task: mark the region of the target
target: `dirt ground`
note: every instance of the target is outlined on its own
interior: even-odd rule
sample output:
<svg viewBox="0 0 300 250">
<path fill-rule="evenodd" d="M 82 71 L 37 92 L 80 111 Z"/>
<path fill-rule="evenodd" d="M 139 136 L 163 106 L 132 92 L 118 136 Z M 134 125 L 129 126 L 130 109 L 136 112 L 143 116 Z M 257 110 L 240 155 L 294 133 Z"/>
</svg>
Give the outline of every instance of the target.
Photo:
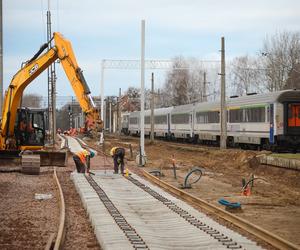
<svg viewBox="0 0 300 250">
<path fill-rule="evenodd" d="M 14 250 L 25 249 L 44 249 L 50 234 L 57 232 L 59 216 L 59 207 L 57 189 L 53 177 L 53 168 L 41 168 L 41 174 L 37 176 L 18 173 L 0 173 L 0 245 L 0 249 Z M 94 235 L 85 211 L 83 207 L 74 185 L 70 178 L 70 174 L 75 168 L 72 159 L 69 159 L 67 168 L 58 168 L 58 177 L 61 183 L 64 195 L 66 207 L 66 228 L 65 243 L 63 249 L 84 249 L 99 250 L 100 248 Z M 46 200 L 39 201 L 35 200 L 35 193 L 48 194 L 52 194 L 53 198 Z"/>
<path fill-rule="evenodd" d="M 21 249 L 42 249 L 44 248 L 51 233 L 55 233 L 57 231 L 59 210 L 57 204 L 57 196 L 55 184 L 53 180 L 53 171 L 44 170 L 39 176 L 25 175 L 18 173 L 0 173 L 0 230 L 0 249 L 18 250 Z M 40 194 L 52 194 L 53 198 L 45 200 L 35 200 L 35 193 Z"/>
<path fill-rule="evenodd" d="M 167 142 L 163 141 L 157 141 L 152 145 L 146 140 L 145 150 L 148 160 L 145 170 L 157 169 L 162 171 L 165 176 L 160 178 L 175 186 L 181 187 L 187 174 L 193 167 L 197 166 L 202 169 L 203 174 L 199 182 L 193 185 L 191 189 L 185 189 L 186 191 L 219 207 L 225 209 L 217 201 L 222 198 L 232 202 L 240 202 L 242 205 L 242 210 L 235 214 L 299 246 L 300 248 L 300 172 L 296 171 L 261 165 L 256 161 L 252 159 L 257 155 L 263 153 L 256 151 L 244 151 L 237 149 L 218 150 L 218 148 Z M 131 158 L 128 145 L 131 144 L 134 152 L 134 159 L 138 146 L 138 139 L 130 137 L 123 137 L 122 142 L 114 138 L 110 138 L 106 140 L 106 150 L 115 145 L 127 148 L 127 157 Z M 246 196 L 242 195 L 242 179 L 250 180 L 251 175 L 259 179 L 255 180 L 250 196 Z M 172 158 L 175 158 L 177 170 L 177 179 L 174 178 L 172 166 Z M 133 161 L 128 161 L 126 165 L 133 166 L 137 164 Z"/>
</svg>

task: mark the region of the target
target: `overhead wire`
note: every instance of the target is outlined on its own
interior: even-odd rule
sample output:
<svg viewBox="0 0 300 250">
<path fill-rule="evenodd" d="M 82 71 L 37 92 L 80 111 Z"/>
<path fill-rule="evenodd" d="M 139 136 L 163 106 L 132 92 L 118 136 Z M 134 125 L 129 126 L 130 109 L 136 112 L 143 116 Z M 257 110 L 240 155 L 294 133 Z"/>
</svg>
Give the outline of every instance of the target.
<svg viewBox="0 0 300 250">
<path fill-rule="evenodd" d="M 57 12 L 56 10 L 57 14 L 57 31 L 60 31 L 60 22 L 59 7 L 59 0 L 57 0 Z"/>
<path fill-rule="evenodd" d="M 41 0 L 40 3 L 41 3 L 40 6 L 41 16 L 42 28 L 43 32 L 41 44 L 45 42 L 47 40 L 46 31 L 46 23 L 44 17 L 44 7 L 43 0 Z"/>
</svg>

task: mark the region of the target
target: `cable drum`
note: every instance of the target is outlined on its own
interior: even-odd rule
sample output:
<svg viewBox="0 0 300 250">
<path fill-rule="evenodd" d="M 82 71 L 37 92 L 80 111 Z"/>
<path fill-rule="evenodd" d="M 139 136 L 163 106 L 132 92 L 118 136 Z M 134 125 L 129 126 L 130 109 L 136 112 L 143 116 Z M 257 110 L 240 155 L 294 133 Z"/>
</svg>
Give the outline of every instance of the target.
<svg viewBox="0 0 300 250">
<path fill-rule="evenodd" d="M 202 175 L 202 169 L 198 167 L 194 167 L 186 176 L 184 181 L 183 188 L 191 188 L 191 185 L 196 183 L 201 179 Z"/>
</svg>

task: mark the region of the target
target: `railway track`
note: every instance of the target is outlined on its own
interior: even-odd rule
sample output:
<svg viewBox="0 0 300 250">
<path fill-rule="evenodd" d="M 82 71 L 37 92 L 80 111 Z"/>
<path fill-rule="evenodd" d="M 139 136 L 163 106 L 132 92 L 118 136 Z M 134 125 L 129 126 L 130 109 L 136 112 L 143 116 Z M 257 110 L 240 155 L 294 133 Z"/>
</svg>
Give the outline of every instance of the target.
<svg viewBox="0 0 300 250">
<path fill-rule="evenodd" d="M 111 172 L 102 170 L 97 170 L 93 176 L 86 176 L 81 174 L 73 173 L 72 178 L 75 184 L 77 190 L 88 213 L 95 232 L 100 244 L 103 249 L 261 249 L 256 243 L 223 226 L 220 225 L 205 215 L 197 211 L 190 206 L 133 174 L 127 178 L 120 175 L 116 175 Z"/>
<path fill-rule="evenodd" d="M 57 191 L 59 199 L 60 213 L 60 214 L 57 233 L 55 235 L 54 233 L 50 235 L 48 241 L 46 245 L 45 250 L 57 250 L 62 249 L 64 242 L 65 234 L 66 230 L 65 225 L 65 220 L 66 216 L 65 211 L 65 203 L 64 196 L 63 194 L 61 185 L 58 179 L 56 168 L 54 168 L 53 175 L 53 177 L 57 187 Z"/>
</svg>

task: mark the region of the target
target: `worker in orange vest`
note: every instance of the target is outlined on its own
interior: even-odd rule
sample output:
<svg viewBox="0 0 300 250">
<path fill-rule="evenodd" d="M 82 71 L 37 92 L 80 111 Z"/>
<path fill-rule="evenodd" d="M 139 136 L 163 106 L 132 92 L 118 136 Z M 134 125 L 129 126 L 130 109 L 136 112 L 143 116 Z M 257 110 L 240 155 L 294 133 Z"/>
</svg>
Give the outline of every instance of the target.
<svg viewBox="0 0 300 250">
<path fill-rule="evenodd" d="M 86 167 L 87 158 L 88 156 L 89 158 L 90 154 L 87 150 L 84 150 L 77 152 L 73 155 L 73 159 L 75 163 L 76 167 L 78 173 L 85 173 Z"/>
</svg>

